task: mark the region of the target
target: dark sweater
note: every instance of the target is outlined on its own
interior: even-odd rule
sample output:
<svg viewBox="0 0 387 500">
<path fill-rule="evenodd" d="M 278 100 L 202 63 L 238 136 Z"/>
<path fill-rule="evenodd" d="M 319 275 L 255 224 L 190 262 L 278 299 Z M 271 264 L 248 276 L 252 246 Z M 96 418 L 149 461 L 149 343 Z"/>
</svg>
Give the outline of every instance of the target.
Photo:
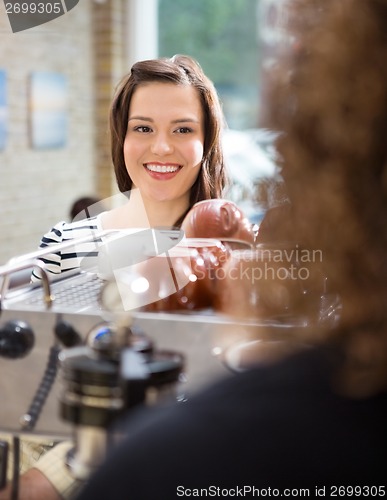
<svg viewBox="0 0 387 500">
<path fill-rule="evenodd" d="M 79 500 L 118 499 L 151 500 L 167 500 L 187 496 L 199 496 L 197 490 L 207 487 L 207 497 L 218 487 L 245 498 L 254 498 L 258 496 L 254 490 L 243 490 L 243 486 L 260 489 L 278 489 L 280 497 L 285 488 L 307 488 L 311 497 L 315 496 L 316 487 L 325 487 L 325 495 L 329 497 L 335 492 L 334 487 L 386 486 L 387 480 L 387 394 L 363 400 L 353 400 L 341 397 L 331 390 L 331 379 L 335 364 L 331 351 L 319 349 L 301 353 L 273 366 L 257 368 L 239 375 L 233 375 L 188 401 L 170 408 L 156 409 L 131 415 L 127 423 L 128 437 L 87 485 Z"/>
</svg>

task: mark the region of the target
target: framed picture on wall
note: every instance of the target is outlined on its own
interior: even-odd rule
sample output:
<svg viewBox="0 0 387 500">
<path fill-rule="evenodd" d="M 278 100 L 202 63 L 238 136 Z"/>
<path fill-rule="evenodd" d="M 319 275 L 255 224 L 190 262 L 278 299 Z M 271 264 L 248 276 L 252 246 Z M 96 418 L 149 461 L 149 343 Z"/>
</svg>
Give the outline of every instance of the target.
<svg viewBox="0 0 387 500">
<path fill-rule="evenodd" d="M 7 132 L 7 110 L 6 89 L 6 72 L 0 68 L 0 150 L 5 148 Z"/>
<path fill-rule="evenodd" d="M 67 77 L 59 73 L 49 72 L 34 72 L 30 74 L 29 89 L 30 124 L 30 140 L 32 148 L 41 149 L 64 148 L 67 142 L 68 122 L 68 110 Z"/>
</svg>

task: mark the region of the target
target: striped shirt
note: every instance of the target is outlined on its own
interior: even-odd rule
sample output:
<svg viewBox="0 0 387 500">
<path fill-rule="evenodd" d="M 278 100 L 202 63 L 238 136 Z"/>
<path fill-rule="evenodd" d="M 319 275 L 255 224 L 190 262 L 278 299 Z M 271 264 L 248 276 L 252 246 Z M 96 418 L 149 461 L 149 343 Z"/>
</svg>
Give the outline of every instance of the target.
<svg viewBox="0 0 387 500">
<path fill-rule="evenodd" d="M 52 247 L 52 253 L 47 254 L 39 259 L 43 262 L 47 271 L 54 274 L 58 274 L 81 267 L 87 264 L 88 267 L 96 264 L 96 260 L 98 255 L 98 245 L 102 240 L 97 238 L 88 242 L 82 243 L 77 243 L 72 247 L 59 251 L 55 251 L 55 245 L 76 239 L 91 236 L 102 230 L 101 217 L 102 213 L 96 216 L 69 223 L 62 221 L 58 223 L 47 233 L 43 237 L 40 244 L 40 248 L 44 249 L 48 247 Z M 32 277 L 32 281 L 36 281 L 40 279 L 38 273 L 33 270 Z"/>
</svg>

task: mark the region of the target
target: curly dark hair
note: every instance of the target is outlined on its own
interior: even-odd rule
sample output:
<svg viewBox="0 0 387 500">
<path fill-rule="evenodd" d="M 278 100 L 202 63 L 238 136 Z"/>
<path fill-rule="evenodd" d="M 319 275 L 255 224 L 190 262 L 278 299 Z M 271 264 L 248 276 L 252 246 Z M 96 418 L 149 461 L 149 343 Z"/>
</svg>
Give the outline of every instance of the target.
<svg viewBox="0 0 387 500">
<path fill-rule="evenodd" d="M 199 176 L 191 189 L 190 200 L 190 208 L 195 203 L 202 200 L 221 197 L 227 180 L 221 143 L 221 131 L 224 124 L 224 118 L 217 92 L 212 82 L 205 74 L 197 61 L 187 55 L 176 55 L 171 58 L 164 58 L 141 61 L 134 64 L 131 69 L 130 73 L 123 78 L 119 85 L 111 107 L 110 116 L 111 148 L 112 158 L 119 190 L 124 193 L 129 192 L 132 187 L 132 181 L 127 171 L 124 159 L 123 146 L 127 130 L 129 110 L 132 97 L 137 87 L 145 83 L 154 82 L 173 83 L 177 85 L 191 85 L 197 90 L 203 108 L 205 137 L 204 144 L 204 154 Z"/>
<path fill-rule="evenodd" d="M 270 115 L 273 126 L 282 132 L 277 144 L 282 161 L 282 173 L 292 205 L 293 217 L 298 237 L 304 244 L 323 250 L 325 269 L 333 287 L 340 293 L 343 303 L 341 324 L 338 330 L 345 339 L 347 362 L 347 389 L 355 393 L 367 393 L 387 384 L 387 104 L 387 0 L 293 0 L 289 11 L 287 33 L 290 50 L 280 50 L 277 64 L 270 76 L 272 86 Z"/>
</svg>

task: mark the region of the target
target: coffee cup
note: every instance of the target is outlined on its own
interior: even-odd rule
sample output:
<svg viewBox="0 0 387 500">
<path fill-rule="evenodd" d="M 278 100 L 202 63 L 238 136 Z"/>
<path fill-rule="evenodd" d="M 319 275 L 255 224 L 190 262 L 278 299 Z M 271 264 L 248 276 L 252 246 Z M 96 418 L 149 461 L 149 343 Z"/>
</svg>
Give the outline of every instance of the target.
<svg viewBox="0 0 387 500">
<path fill-rule="evenodd" d="M 254 244 L 255 234 L 252 225 L 241 209 L 233 202 L 225 199 L 211 199 L 201 201 L 195 204 L 187 214 L 182 223 L 182 228 L 187 238 L 215 238 L 221 240 L 232 240 L 246 242 L 249 244 Z"/>
</svg>

